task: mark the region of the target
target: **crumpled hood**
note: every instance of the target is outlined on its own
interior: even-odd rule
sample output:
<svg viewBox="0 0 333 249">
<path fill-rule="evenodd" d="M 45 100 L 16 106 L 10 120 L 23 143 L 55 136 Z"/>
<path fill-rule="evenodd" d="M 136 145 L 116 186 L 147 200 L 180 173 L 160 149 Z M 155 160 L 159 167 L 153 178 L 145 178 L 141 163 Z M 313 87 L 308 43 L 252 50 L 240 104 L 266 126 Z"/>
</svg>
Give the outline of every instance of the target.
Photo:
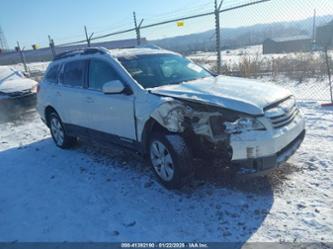
<svg viewBox="0 0 333 249">
<path fill-rule="evenodd" d="M 6 93 L 10 93 L 22 91 L 31 89 L 38 84 L 36 81 L 29 79 L 25 78 L 27 79 L 21 78 L 23 79 L 14 79 L 10 80 L 0 81 L 0 92 Z"/>
<path fill-rule="evenodd" d="M 253 115 L 262 115 L 264 108 L 283 99 L 284 99 L 291 95 L 291 92 L 288 90 L 270 83 L 258 82 L 258 81 L 234 77 L 220 76 L 216 77 L 210 77 L 180 84 L 163 86 L 150 89 L 151 93 L 182 99 L 194 102 L 198 102 L 216 106 Z"/>
</svg>

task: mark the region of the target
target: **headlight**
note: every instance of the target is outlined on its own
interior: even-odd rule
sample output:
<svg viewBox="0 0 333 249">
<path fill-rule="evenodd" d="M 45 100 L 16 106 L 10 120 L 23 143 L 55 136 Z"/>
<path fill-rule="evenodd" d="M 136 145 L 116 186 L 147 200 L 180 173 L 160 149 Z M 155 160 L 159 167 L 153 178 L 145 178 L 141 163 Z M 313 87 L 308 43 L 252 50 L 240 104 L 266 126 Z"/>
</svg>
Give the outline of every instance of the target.
<svg viewBox="0 0 333 249">
<path fill-rule="evenodd" d="M 266 117 L 272 118 L 285 115 L 287 113 L 291 111 L 296 105 L 297 108 L 297 105 L 296 100 L 294 96 L 291 96 L 290 98 L 284 101 L 275 107 L 267 110 L 265 112 Z"/>
<path fill-rule="evenodd" d="M 184 110 L 181 108 L 177 107 L 169 111 L 169 112 L 165 118 L 165 120 L 164 118 L 166 124 L 170 130 L 175 132 L 179 131 L 183 131 L 182 122 L 183 124 L 184 118 Z"/>
<path fill-rule="evenodd" d="M 37 93 L 38 89 L 38 85 L 36 85 L 31 88 L 31 93 Z"/>
<path fill-rule="evenodd" d="M 234 133 L 239 133 L 247 131 L 256 130 L 266 130 L 263 124 L 255 118 L 247 117 L 245 118 L 240 118 L 237 120 L 233 122 L 226 122 L 224 123 L 226 132 L 231 134 Z"/>
</svg>

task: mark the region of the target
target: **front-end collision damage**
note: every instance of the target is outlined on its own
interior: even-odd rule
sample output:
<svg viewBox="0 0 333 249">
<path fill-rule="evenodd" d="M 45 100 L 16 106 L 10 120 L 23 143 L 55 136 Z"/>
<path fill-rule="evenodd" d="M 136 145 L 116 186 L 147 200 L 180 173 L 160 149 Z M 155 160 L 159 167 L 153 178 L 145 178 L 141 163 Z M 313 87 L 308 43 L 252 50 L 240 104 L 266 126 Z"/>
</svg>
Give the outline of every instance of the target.
<svg viewBox="0 0 333 249">
<path fill-rule="evenodd" d="M 218 111 L 214 108 L 205 107 L 200 109 L 195 108 L 195 104 L 189 104 L 175 100 L 168 102 L 162 103 L 151 115 L 158 123 L 171 132 L 183 133 L 187 130 L 190 130 L 197 135 L 201 135 L 204 136 L 212 142 L 216 142 L 220 140 L 225 140 L 227 135 L 224 131 L 224 122 L 229 121 L 233 118 L 231 117 L 226 117 L 222 111 Z"/>
<path fill-rule="evenodd" d="M 171 132 L 176 132 L 180 133 L 184 132 L 185 128 L 184 123 L 186 113 L 186 108 L 181 102 L 173 100 L 174 101 L 170 101 L 162 103 L 151 115 L 151 117 L 155 119 L 158 123 Z"/>
<path fill-rule="evenodd" d="M 224 122 L 234 122 L 238 117 L 234 112 L 215 107 L 172 99 L 173 100 L 162 103 L 152 114 L 151 117 L 167 130 L 171 132 L 182 134 L 184 138 L 188 141 L 191 147 L 194 152 L 201 152 L 196 154 L 206 158 L 210 158 L 213 157 L 222 160 L 224 162 L 230 162 L 232 157 L 232 150 L 230 144 L 230 133 L 226 132 Z"/>
</svg>

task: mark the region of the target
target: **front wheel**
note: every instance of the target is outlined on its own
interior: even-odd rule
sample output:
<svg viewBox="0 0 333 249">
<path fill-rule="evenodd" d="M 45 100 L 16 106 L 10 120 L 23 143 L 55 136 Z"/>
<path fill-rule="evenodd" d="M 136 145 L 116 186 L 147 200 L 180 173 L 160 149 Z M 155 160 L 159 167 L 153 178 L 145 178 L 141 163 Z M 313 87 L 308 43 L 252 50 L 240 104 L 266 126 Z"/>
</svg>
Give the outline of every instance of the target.
<svg viewBox="0 0 333 249">
<path fill-rule="evenodd" d="M 63 149 L 69 148 L 75 145 L 76 141 L 76 138 L 67 135 L 61 120 L 57 114 L 58 113 L 53 112 L 49 115 L 48 120 L 51 134 L 54 141 L 57 146 Z"/>
<path fill-rule="evenodd" d="M 176 134 L 158 134 L 153 134 L 149 144 L 149 160 L 152 167 L 155 173 L 162 184 L 168 188 L 172 189 L 181 187 L 190 179 L 193 174 L 192 161 L 192 157 L 190 152 L 184 140 L 180 135 Z"/>
</svg>

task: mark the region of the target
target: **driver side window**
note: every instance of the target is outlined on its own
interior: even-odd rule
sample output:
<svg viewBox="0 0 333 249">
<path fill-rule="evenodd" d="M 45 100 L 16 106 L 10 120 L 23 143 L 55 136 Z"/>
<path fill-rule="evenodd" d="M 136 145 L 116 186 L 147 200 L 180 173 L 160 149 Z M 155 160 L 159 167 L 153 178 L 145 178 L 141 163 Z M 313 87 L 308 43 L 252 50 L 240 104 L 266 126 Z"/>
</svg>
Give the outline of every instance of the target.
<svg viewBox="0 0 333 249">
<path fill-rule="evenodd" d="M 95 59 L 90 60 L 89 71 L 89 83 L 88 88 L 91 89 L 95 90 L 102 91 L 103 87 L 104 84 L 108 82 L 116 80 L 120 80 L 120 79 L 114 70 L 111 65 L 104 61 Z"/>
</svg>

